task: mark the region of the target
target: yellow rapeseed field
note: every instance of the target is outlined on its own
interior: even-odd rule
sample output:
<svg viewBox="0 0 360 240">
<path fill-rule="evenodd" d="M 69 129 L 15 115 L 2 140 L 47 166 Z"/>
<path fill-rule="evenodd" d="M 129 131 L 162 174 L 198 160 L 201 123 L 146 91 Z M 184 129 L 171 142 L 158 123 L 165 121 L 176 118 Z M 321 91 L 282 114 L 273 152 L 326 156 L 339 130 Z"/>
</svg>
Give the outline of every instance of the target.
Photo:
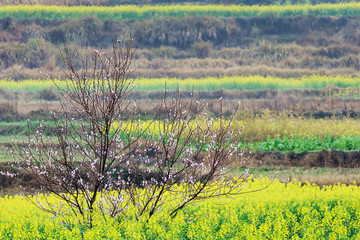
<svg viewBox="0 0 360 240">
<path fill-rule="evenodd" d="M 166 89 L 171 90 L 176 90 L 178 87 L 181 90 L 203 90 L 203 91 L 224 89 L 225 90 L 248 90 L 271 89 L 278 89 L 282 90 L 291 89 L 319 89 L 331 86 L 343 88 L 356 87 L 360 87 L 360 77 L 342 76 L 334 76 L 316 75 L 304 76 L 300 78 L 283 78 L 270 76 L 266 77 L 256 75 L 258 76 L 233 76 L 213 77 L 199 78 L 201 79 L 191 78 L 182 79 L 172 78 L 142 78 L 133 80 L 136 85 L 135 90 L 158 90 L 163 91 L 166 84 Z M 38 91 L 43 89 L 54 88 L 53 80 L 49 79 L 28 80 L 20 81 L 13 81 L 4 79 L 0 81 L 0 89 L 14 91 Z M 55 83 L 62 88 L 66 87 L 65 81 L 54 79 Z"/>
<path fill-rule="evenodd" d="M 88 229 L 81 226 L 74 220 L 72 224 L 64 225 L 59 218 L 52 219 L 49 215 L 28 202 L 20 196 L 6 196 L 0 199 L 0 239 L 79 239 L 83 237 L 83 239 L 301 239 L 360 239 L 360 188 L 355 185 L 340 185 L 319 187 L 315 185 L 308 184 L 302 185 L 295 181 L 287 184 L 263 178 L 257 178 L 249 181 L 242 193 L 262 188 L 269 185 L 266 189 L 258 192 L 201 201 L 191 205 L 180 212 L 176 218 L 172 219 L 165 214 L 166 203 L 163 207 L 164 211 L 157 212 L 148 222 L 144 220 L 124 219 L 120 221 L 107 220 L 106 223 L 99 215 L 96 219 L 93 229 Z M 54 196 L 49 196 L 50 201 L 57 201 Z"/>
</svg>

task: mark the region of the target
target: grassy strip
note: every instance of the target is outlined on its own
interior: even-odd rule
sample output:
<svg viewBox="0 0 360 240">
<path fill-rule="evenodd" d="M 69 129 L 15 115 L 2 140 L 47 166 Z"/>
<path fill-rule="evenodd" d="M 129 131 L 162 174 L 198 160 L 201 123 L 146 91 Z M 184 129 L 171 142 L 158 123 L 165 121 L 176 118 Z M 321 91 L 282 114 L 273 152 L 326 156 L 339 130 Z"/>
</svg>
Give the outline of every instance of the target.
<svg viewBox="0 0 360 240">
<path fill-rule="evenodd" d="M 192 205 L 180 212 L 177 217 L 172 219 L 166 215 L 167 205 L 163 205 L 161 210 L 149 221 L 144 220 L 122 219 L 118 222 L 111 219 L 105 221 L 98 215 L 93 228 L 89 230 L 78 224 L 75 219 L 71 225 L 67 226 L 61 225 L 55 219 L 50 219 L 48 214 L 40 210 L 19 196 L 0 198 L 0 239 L 86 239 L 250 239 L 358 239 L 360 235 L 359 207 L 360 203 L 360 187 L 341 185 L 319 187 L 315 185 L 308 184 L 302 185 L 296 181 L 286 184 L 275 181 L 264 191 L 210 200 L 205 200 Z M 243 192 L 259 189 L 269 184 L 271 180 L 259 178 L 248 182 Z M 48 200 L 58 202 L 54 196 L 50 196 Z"/>
<path fill-rule="evenodd" d="M 290 151 L 297 152 L 303 152 L 328 150 L 349 151 L 360 151 L 360 137 L 349 137 L 345 136 L 343 137 L 334 137 L 336 138 L 328 137 L 323 138 L 325 139 L 305 138 L 275 138 L 273 139 L 269 138 L 263 142 L 257 142 L 253 143 L 245 142 L 241 144 L 240 148 L 245 150 L 258 151 L 279 151 L 286 152 Z"/>
<path fill-rule="evenodd" d="M 2 6 L 0 9 L 0 19 L 9 16 L 18 19 L 24 19 L 28 18 L 35 19 L 48 19 L 52 20 L 67 19 L 73 19 L 88 15 L 93 15 L 100 19 L 120 21 L 127 20 L 140 20 L 167 17 L 202 16 L 225 17 L 266 17 L 270 16 L 279 17 L 310 16 L 360 16 L 360 3 L 352 2 L 354 3 L 329 4 L 311 5 L 297 5 L 281 6 L 277 5 L 263 6 L 220 5 L 157 5 L 151 6 L 147 5 L 143 6 L 129 5 L 110 7 L 88 6 L 75 6 L 71 7 L 65 6 L 24 5 L 10 6 Z"/>
<path fill-rule="evenodd" d="M 174 78 L 141 78 L 134 81 L 136 85 L 136 90 L 164 91 L 165 85 L 167 90 L 175 90 L 178 88 L 185 90 L 206 91 L 223 89 L 226 90 L 252 90 L 275 89 L 283 90 L 294 89 L 321 89 L 330 86 L 345 88 L 352 87 L 360 87 L 360 77 L 340 76 L 309 75 L 311 76 L 304 76 L 301 78 L 284 78 L 268 76 L 269 77 L 257 76 L 226 76 L 218 78 L 216 77 L 208 77 L 199 79 L 193 78 L 180 79 Z M 0 89 L 17 92 L 26 91 L 36 92 L 41 90 L 54 88 L 53 80 L 49 79 L 41 80 L 42 79 L 34 80 L 14 81 L 4 79 L 0 81 Z M 54 80 L 59 87 L 64 88 L 66 87 L 65 81 L 58 80 Z"/>
<path fill-rule="evenodd" d="M 28 121 L 23 121 L 19 122 L 0 122 L 0 136 L 2 136 L 2 138 L 0 138 L 0 143 L 4 136 L 6 137 L 18 135 L 28 135 L 29 133 L 29 125 Z M 48 131 L 50 131 L 55 128 L 55 123 L 50 121 L 45 123 L 47 127 L 48 128 L 44 128 L 44 134 L 52 134 Z M 39 123 L 35 121 L 31 121 L 31 125 L 37 126 Z"/>
<path fill-rule="evenodd" d="M 253 142 L 241 142 L 239 149 L 243 150 L 258 151 L 263 151 L 296 152 L 296 153 L 303 152 L 315 152 L 324 150 L 333 151 L 331 150 L 342 151 L 360 151 L 360 137 L 349 137 L 333 138 L 327 137 L 322 140 L 320 139 L 298 138 L 287 138 L 283 139 L 279 138 L 271 139 L 270 137 L 267 141 L 251 143 Z M 14 139 L 20 139 L 24 138 L 20 135 L 16 136 L 6 137 L 0 137 L 0 144 L 8 144 Z M 0 148 L 0 152 L 5 156 L 6 148 Z M 52 138 L 53 142 L 57 139 Z"/>
</svg>

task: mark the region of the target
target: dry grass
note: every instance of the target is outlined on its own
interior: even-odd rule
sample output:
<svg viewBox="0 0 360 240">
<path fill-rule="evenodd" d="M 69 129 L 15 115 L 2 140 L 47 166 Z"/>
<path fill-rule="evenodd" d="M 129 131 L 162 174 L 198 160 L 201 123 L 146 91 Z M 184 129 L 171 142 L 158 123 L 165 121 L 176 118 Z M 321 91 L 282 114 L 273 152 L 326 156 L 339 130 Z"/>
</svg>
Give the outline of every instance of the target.
<svg viewBox="0 0 360 240">
<path fill-rule="evenodd" d="M 191 77 L 195 78 L 214 77 L 240 75 L 251 76 L 249 75 L 272 76 L 276 76 L 284 78 L 297 78 L 301 77 L 305 75 L 314 75 L 318 74 L 323 75 L 355 75 L 359 72 L 356 69 L 350 68 L 329 69 L 325 68 L 312 69 L 308 68 L 293 68 L 295 69 L 284 67 L 275 68 L 273 67 L 264 65 L 256 66 L 240 66 L 225 68 L 211 68 L 211 67 L 188 69 L 184 68 L 183 69 L 179 62 L 178 66 L 175 61 L 174 68 L 162 68 L 158 66 L 156 69 L 149 68 L 145 65 L 138 65 L 135 77 L 136 76 L 146 78 L 160 78 L 164 77 L 175 78 L 186 78 Z"/>
<path fill-rule="evenodd" d="M 339 183 L 344 184 L 354 184 L 355 181 L 357 185 L 360 184 L 360 169 L 356 168 L 320 168 L 316 167 L 310 168 L 300 168 L 278 167 L 263 167 L 256 169 L 253 173 L 255 177 L 263 176 L 271 178 L 277 178 L 282 182 L 287 183 L 291 182 L 295 180 L 304 183 L 308 182 L 310 183 L 314 183 L 320 186 L 327 185 L 334 185 Z M 236 172 L 231 174 L 231 176 L 236 176 Z"/>
<path fill-rule="evenodd" d="M 10 78 L 17 79 L 53 77 L 63 77 L 62 72 L 55 66 L 61 66 L 63 61 L 59 55 L 58 50 L 64 42 L 73 46 L 79 50 L 81 56 L 90 51 L 95 47 L 111 47 L 111 41 L 118 36 L 126 36 L 131 29 L 139 33 L 135 40 L 140 42 L 139 47 L 136 52 L 136 76 L 143 77 L 180 77 L 178 78 L 235 75 L 253 75 L 289 77 L 300 77 L 304 75 L 320 74 L 333 75 L 356 75 L 360 69 L 360 48 L 358 44 L 360 37 L 359 24 L 355 18 L 322 18 L 318 17 L 289 19 L 273 18 L 271 23 L 261 18 L 237 19 L 190 18 L 185 19 L 162 19 L 155 21 L 136 21 L 131 23 L 103 21 L 90 16 L 82 19 L 67 21 L 48 21 L 40 22 L 29 19 L 20 21 L 12 19 L 0 19 L 0 54 L 2 58 L 0 65 L 0 78 Z M 196 52 L 191 48 L 191 44 L 208 40 L 192 38 L 183 45 L 185 37 L 181 35 L 177 29 L 183 29 L 193 36 L 202 36 L 213 27 L 213 21 L 220 30 L 211 42 L 213 46 L 207 58 L 197 58 Z M 4 0 L 0 3 L 27 3 L 31 4 L 43 2 L 45 5 L 53 0 Z M 77 4 L 83 1 L 92 4 L 97 4 L 105 0 L 60 0 L 56 4 Z M 164 42 L 160 40 L 164 34 L 174 36 L 175 40 Z M 255 27 L 260 28 L 260 33 L 252 33 Z M 171 28 L 168 23 L 174 24 L 178 27 Z M 198 25 L 203 27 L 191 28 Z M 150 35 L 146 39 L 145 33 Z M 150 40 L 150 36 L 155 39 Z"/>
<path fill-rule="evenodd" d="M 297 112 L 300 110 L 304 112 L 315 111 L 322 111 L 326 112 L 331 111 L 341 111 L 346 108 L 349 111 L 360 111 L 360 99 L 317 99 L 315 98 L 302 100 L 300 97 L 299 101 L 283 98 L 283 101 L 278 97 L 275 99 L 244 99 L 240 100 L 241 104 L 241 109 L 244 111 L 257 112 L 261 112 L 267 109 L 274 111 L 284 111 Z M 36 100 L 36 97 L 28 99 L 21 97 L 18 101 L 16 106 L 14 101 L 0 100 L 4 104 L 10 103 L 10 107 L 16 109 L 16 112 L 21 115 L 26 115 L 32 112 L 40 111 L 44 109 L 42 103 L 45 103 L 55 109 L 59 108 L 59 103 L 55 101 L 51 101 L 41 100 L 42 104 Z M 145 115 L 155 115 L 157 111 L 160 100 L 156 99 L 142 98 L 144 99 L 137 99 L 136 102 L 139 107 L 138 114 Z M 232 113 L 238 103 L 238 99 L 225 99 L 223 105 L 223 111 L 225 114 Z M 209 99 L 206 110 L 214 115 L 218 115 L 220 107 L 218 99 Z M 162 92 L 157 92 L 157 96 L 160 98 Z M 7 105 L 2 107 L 4 108 L 8 109 L 8 105 Z M 0 104 L 0 109 L 2 108 Z"/>
<path fill-rule="evenodd" d="M 328 112 L 345 111 L 347 112 L 351 111 L 360 112 L 360 99 L 358 95 L 359 89 L 344 89 L 332 87 L 321 89 L 313 89 L 297 90 L 295 89 L 282 91 L 278 90 L 257 90 L 253 91 L 249 90 L 242 91 L 234 90 L 222 90 L 198 92 L 195 93 L 195 98 L 207 99 L 208 103 L 206 110 L 216 116 L 219 112 L 220 108 L 218 98 L 223 97 L 223 111 L 226 115 L 232 113 L 239 101 L 241 104 L 241 111 L 246 112 L 262 112 L 265 110 L 270 110 L 270 112 L 291 112 L 296 113 L 303 112 Z M 45 90 L 36 93 L 26 92 L 17 93 L 4 91 L 0 92 L 0 112 L 12 110 L 21 115 L 26 115 L 32 112 L 40 111 L 44 109 L 42 103 L 45 103 L 54 109 L 58 109 L 60 103 L 52 100 L 56 97 L 56 93 L 49 90 Z M 130 97 L 136 101 L 139 107 L 138 113 L 142 115 L 155 115 L 157 111 L 163 92 L 164 91 L 135 91 Z M 182 94 L 185 99 L 190 96 L 191 91 L 183 91 Z M 175 92 L 168 91 L 168 96 Z"/>
</svg>

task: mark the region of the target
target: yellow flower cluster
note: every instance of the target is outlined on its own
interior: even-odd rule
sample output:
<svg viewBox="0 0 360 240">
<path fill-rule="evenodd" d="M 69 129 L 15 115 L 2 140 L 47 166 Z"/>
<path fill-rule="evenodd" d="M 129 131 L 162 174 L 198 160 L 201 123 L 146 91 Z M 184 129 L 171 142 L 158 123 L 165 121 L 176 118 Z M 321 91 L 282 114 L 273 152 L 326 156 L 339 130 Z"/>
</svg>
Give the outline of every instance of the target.
<svg viewBox="0 0 360 240">
<path fill-rule="evenodd" d="M 355 185 L 340 185 L 319 187 L 315 185 L 307 184 L 303 185 L 294 181 L 287 184 L 263 178 L 251 179 L 242 192 L 244 193 L 264 188 L 266 189 L 256 192 L 226 197 L 209 199 L 194 203 L 183 210 L 173 219 L 166 214 L 166 202 L 161 210 L 148 221 L 140 219 L 139 221 L 129 218 L 118 221 L 109 220 L 105 221 L 98 215 L 92 229 L 88 229 L 81 226 L 74 221 L 69 225 L 64 225 L 57 218 L 53 219 L 47 214 L 25 200 L 20 196 L 7 196 L 0 199 L 0 239 L 139 239 L 301 239 L 360 239 L 360 188 Z M 57 201 L 54 195 L 47 198 L 53 202 Z"/>
<path fill-rule="evenodd" d="M 302 89 L 309 88 L 319 89 L 330 86 L 345 88 L 352 87 L 360 87 L 360 77 L 342 76 L 332 76 L 316 75 L 304 76 L 300 78 L 284 78 L 268 76 L 269 77 L 257 76 L 233 76 L 213 77 L 199 78 L 201 79 L 191 78 L 182 79 L 172 78 L 143 78 L 137 79 L 133 82 L 138 86 L 134 90 L 158 90 L 163 91 L 166 84 L 166 89 L 171 90 L 176 90 L 178 87 L 182 90 L 204 90 L 204 91 L 221 89 L 230 90 L 248 90 L 271 89 L 278 89 L 282 90 L 289 89 Z M 28 80 L 20 81 L 13 81 L 4 79 L 0 81 L 1 89 L 15 91 L 38 91 L 43 89 L 54 88 L 53 80 L 49 79 Z M 66 85 L 65 81 L 57 80 L 55 78 L 54 82 L 61 88 L 65 88 Z"/>
<path fill-rule="evenodd" d="M 275 5 L 265 6 L 219 5 L 146 5 L 142 6 L 126 5 L 110 7 L 98 6 L 75 6 L 71 7 L 65 6 L 20 5 L 8 6 L 2 6 L 0 9 L 0 19 L 9 16 L 16 18 L 57 19 L 72 19 L 87 15 L 94 15 L 100 19 L 120 21 L 127 20 L 135 20 L 150 19 L 162 17 L 204 16 L 205 15 L 216 17 L 249 17 L 272 16 L 284 17 L 301 16 L 360 16 L 360 4 L 355 1 L 350 3 L 331 4 L 309 5 L 293 5 L 283 6 Z"/>
</svg>

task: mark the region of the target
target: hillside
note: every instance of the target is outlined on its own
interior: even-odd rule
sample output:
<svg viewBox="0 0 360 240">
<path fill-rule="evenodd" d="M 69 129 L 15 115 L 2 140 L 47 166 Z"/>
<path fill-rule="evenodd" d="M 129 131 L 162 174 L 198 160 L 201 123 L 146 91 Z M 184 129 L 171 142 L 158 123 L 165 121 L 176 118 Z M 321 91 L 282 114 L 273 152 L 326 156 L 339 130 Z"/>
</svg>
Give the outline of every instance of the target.
<svg viewBox="0 0 360 240">
<path fill-rule="evenodd" d="M 136 55 L 138 67 L 137 76 L 144 77 L 197 77 L 231 75 L 273 75 L 285 77 L 297 77 L 307 74 L 340 74 L 355 75 L 360 68 L 360 29 L 358 17 L 350 16 L 341 17 L 337 16 L 323 17 L 306 16 L 290 17 L 262 17 L 240 18 L 231 17 L 219 18 L 206 16 L 200 17 L 168 18 L 117 22 L 89 16 L 72 20 L 16 19 L 9 17 L 0 19 L 0 54 L 2 61 L 0 62 L 1 78 L 23 79 L 48 77 L 47 74 L 61 78 L 63 72 L 56 66 L 61 66 L 62 61 L 59 50 L 66 44 L 72 48 L 76 48 L 83 55 L 95 47 L 109 48 L 115 38 L 126 38 L 131 33 L 138 45 Z"/>
</svg>

